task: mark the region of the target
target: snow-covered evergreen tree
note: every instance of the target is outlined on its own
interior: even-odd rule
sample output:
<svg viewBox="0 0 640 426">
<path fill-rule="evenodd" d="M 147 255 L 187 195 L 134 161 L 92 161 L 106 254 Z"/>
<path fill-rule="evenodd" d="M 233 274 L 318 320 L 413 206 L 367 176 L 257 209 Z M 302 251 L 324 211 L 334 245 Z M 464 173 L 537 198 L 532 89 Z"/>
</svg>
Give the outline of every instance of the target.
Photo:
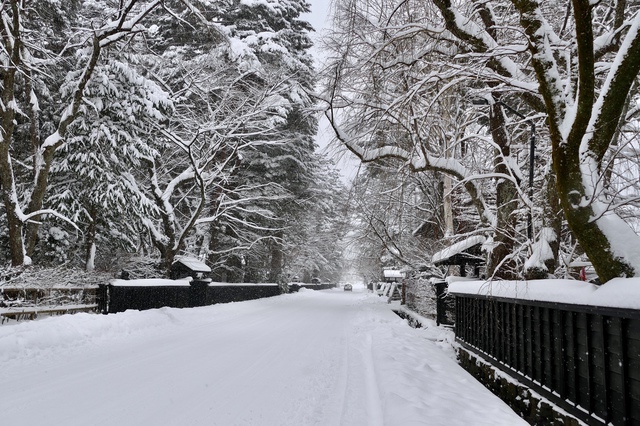
<svg viewBox="0 0 640 426">
<path fill-rule="evenodd" d="M 45 1 L 34 4 L 17 1 L 4 2 L 0 13 L 2 17 L 2 42 L 4 47 L 0 55 L 2 66 L 0 70 L 3 82 L 0 112 L 3 133 L 0 143 L 0 181 L 8 231 L 9 255 L 12 265 L 17 266 L 30 263 L 30 257 L 37 242 L 38 230 L 43 216 L 63 216 L 44 205 L 49 185 L 50 172 L 58 150 L 69 142 L 69 128 L 79 116 L 85 100 L 85 91 L 95 72 L 105 51 L 114 46 L 120 46 L 143 29 L 141 22 L 162 2 L 158 1 L 128 0 L 116 4 L 106 1 L 61 3 Z"/>
</svg>

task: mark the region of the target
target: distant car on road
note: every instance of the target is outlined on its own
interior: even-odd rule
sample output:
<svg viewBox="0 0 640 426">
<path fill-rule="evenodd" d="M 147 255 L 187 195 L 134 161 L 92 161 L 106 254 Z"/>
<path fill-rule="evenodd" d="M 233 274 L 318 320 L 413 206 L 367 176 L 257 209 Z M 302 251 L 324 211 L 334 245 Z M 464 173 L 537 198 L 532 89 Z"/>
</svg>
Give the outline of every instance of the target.
<svg viewBox="0 0 640 426">
<path fill-rule="evenodd" d="M 352 291 L 352 285 L 350 284 L 345 284 L 344 287 L 344 291 Z"/>
</svg>

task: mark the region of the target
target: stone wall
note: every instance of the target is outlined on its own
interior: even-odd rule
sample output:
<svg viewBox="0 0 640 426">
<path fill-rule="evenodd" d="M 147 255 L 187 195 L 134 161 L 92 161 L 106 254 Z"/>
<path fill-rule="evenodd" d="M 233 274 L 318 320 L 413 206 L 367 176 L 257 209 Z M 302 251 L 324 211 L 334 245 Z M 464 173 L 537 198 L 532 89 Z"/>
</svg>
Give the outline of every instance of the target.
<svg viewBox="0 0 640 426">
<path fill-rule="evenodd" d="M 458 348 L 458 358 L 460 365 L 468 371 L 472 376 L 505 402 L 515 412 L 532 425 L 575 426 L 581 426 L 580 422 L 523 385 L 512 379 L 508 379 L 506 374 L 497 371 L 494 367 L 462 348 Z"/>
</svg>

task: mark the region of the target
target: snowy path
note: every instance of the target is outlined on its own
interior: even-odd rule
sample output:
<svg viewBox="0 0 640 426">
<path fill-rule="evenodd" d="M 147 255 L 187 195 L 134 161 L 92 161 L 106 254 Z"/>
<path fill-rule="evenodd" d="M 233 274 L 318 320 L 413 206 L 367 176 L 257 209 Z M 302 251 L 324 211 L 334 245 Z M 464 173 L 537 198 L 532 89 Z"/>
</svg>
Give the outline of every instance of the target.
<svg viewBox="0 0 640 426">
<path fill-rule="evenodd" d="M 0 326 L 0 418 L 3 425 L 36 425 L 308 425 L 512 425 L 525 423 L 453 361 L 450 346 L 435 342 L 438 328 L 414 330 L 392 312 L 380 298 L 364 292 L 320 291 L 307 291 L 268 299 L 192 309 L 168 309 L 107 315 L 80 314 Z"/>
</svg>

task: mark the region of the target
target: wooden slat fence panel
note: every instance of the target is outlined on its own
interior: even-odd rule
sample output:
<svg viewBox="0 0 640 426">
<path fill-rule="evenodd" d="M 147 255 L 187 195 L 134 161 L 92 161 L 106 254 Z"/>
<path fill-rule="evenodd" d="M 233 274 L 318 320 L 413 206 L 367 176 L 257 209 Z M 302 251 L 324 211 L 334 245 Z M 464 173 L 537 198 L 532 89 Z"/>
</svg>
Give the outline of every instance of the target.
<svg viewBox="0 0 640 426">
<path fill-rule="evenodd" d="M 640 425 L 640 311 L 633 310 L 496 298 L 484 296 L 456 294 L 456 339 L 465 347 L 498 364 L 507 372 L 587 424 Z"/>
<path fill-rule="evenodd" d="M 279 295 L 282 291 L 277 284 L 269 285 L 238 284 L 234 285 L 211 285 L 207 282 L 192 281 L 191 285 L 165 286 L 143 286 L 107 285 L 101 286 L 101 300 L 99 304 L 103 313 L 112 313 L 123 312 L 128 309 L 145 310 L 165 307 L 182 308 L 193 307 L 238 301 L 243 301 Z"/>
</svg>

